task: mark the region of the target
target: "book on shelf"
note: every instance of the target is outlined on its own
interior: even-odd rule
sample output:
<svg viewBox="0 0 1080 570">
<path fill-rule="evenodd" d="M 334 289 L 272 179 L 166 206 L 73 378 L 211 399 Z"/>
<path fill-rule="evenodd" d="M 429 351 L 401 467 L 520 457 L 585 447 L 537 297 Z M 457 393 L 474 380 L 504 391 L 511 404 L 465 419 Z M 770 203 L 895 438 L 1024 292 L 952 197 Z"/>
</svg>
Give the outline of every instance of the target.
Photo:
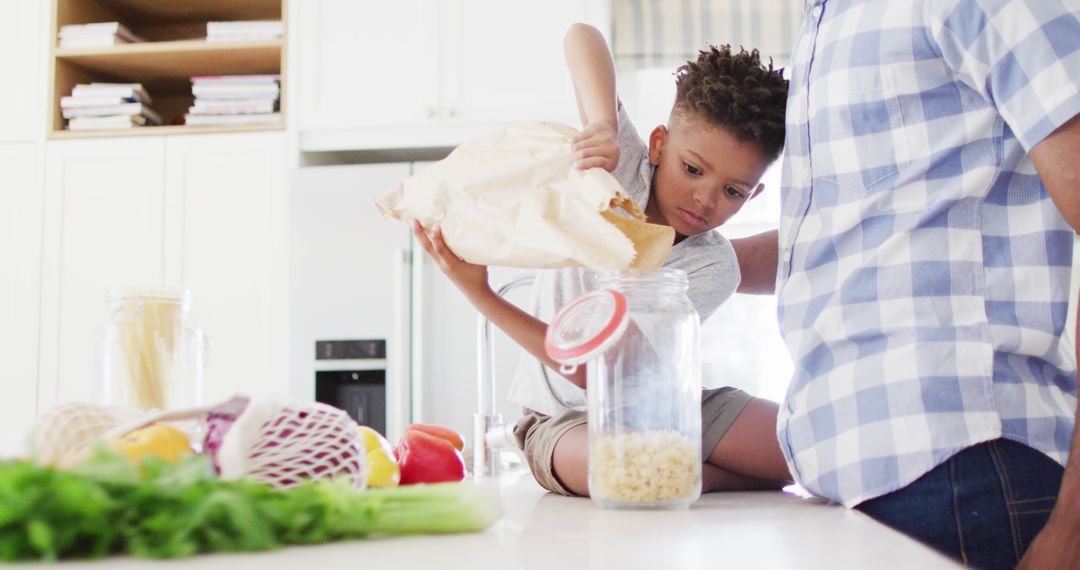
<svg viewBox="0 0 1080 570">
<path fill-rule="evenodd" d="M 110 115 L 106 116 L 88 116 L 78 117 L 68 120 L 67 130 L 78 131 L 103 130 L 114 130 L 127 129 L 144 126 L 148 124 L 146 117 L 139 115 Z"/>
<path fill-rule="evenodd" d="M 140 83 L 116 83 L 94 82 L 87 84 L 78 84 L 73 88 L 72 97 L 80 98 L 83 97 L 114 97 L 133 98 L 143 103 L 152 104 L 152 99 L 148 93 Z"/>
<path fill-rule="evenodd" d="M 276 33 L 280 35 L 284 29 L 281 20 L 234 20 L 232 21 L 208 21 L 206 25 L 208 34 L 215 33 Z"/>
<path fill-rule="evenodd" d="M 189 109 L 189 113 L 195 115 L 218 115 L 271 113 L 278 110 L 274 100 L 264 99 L 265 100 L 253 99 L 215 100 L 197 99 Z"/>
<path fill-rule="evenodd" d="M 254 75 L 197 76 L 191 78 L 194 101 L 185 117 L 187 125 L 225 125 L 270 124 L 279 122 L 278 103 L 280 96 L 280 75 L 272 74 Z"/>
<path fill-rule="evenodd" d="M 197 98 L 216 99 L 263 99 L 276 100 L 280 95 L 280 87 L 276 84 L 239 84 L 235 85 L 225 84 L 194 84 L 191 91 Z"/>
<path fill-rule="evenodd" d="M 142 103 L 135 102 L 116 105 L 88 107 L 67 108 L 62 110 L 63 117 L 67 119 L 86 116 L 135 115 L 140 115 L 144 116 L 151 122 L 157 124 L 161 124 L 161 118 L 159 114 Z"/>
<path fill-rule="evenodd" d="M 138 98 L 134 97 L 106 96 L 63 96 L 60 101 L 61 109 L 108 106 L 129 103 L 139 102 Z"/>
<path fill-rule="evenodd" d="M 142 38 L 133 33 L 125 26 L 121 22 L 112 21 L 110 22 L 105 22 L 62 25 L 59 34 L 62 37 L 71 37 L 92 35 L 113 34 L 122 36 L 132 41 L 142 41 Z"/>
<path fill-rule="evenodd" d="M 206 41 L 209 43 L 247 42 L 262 42 L 278 40 L 281 37 L 280 34 L 269 35 L 265 34 L 229 34 L 227 35 L 207 36 Z"/>
<path fill-rule="evenodd" d="M 212 21 L 207 23 L 206 41 L 211 42 L 246 41 L 266 41 L 278 39 L 282 36 L 283 32 L 282 22 L 278 20 L 261 20 L 257 21 Z"/>
<path fill-rule="evenodd" d="M 202 85 L 211 84 L 267 84 L 279 82 L 281 76 L 276 74 L 265 74 L 263 75 L 229 75 L 207 76 L 194 76 L 190 78 L 193 85 L 198 84 Z"/>
<path fill-rule="evenodd" d="M 192 126 L 228 126 L 262 124 L 276 124 L 280 122 L 280 113 L 252 114 L 226 115 L 202 115 L 189 113 L 185 115 L 185 124 Z"/>
<path fill-rule="evenodd" d="M 135 34 L 122 24 L 118 22 L 101 22 L 97 23 L 65 25 L 61 27 L 59 34 L 59 48 L 77 48 L 102 47 L 126 43 L 137 43 L 145 41 L 141 37 Z"/>
</svg>

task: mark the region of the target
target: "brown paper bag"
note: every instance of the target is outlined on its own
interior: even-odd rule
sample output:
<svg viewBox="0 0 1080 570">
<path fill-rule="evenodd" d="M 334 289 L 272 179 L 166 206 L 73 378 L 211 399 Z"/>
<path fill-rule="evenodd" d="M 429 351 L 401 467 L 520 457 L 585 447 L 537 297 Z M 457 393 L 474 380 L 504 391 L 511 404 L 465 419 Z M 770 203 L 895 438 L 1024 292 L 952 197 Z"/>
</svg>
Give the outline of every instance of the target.
<svg viewBox="0 0 1080 570">
<path fill-rule="evenodd" d="M 660 267 L 672 247 L 675 232 L 671 227 L 644 223 L 644 216 L 611 174 L 597 167 L 583 172 L 573 167 L 570 145 L 575 128 L 554 123 L 522 123 L 493 131 L 459 146 L 448 157 L 405 180 L 376 203 L 385 218 L 406 221 L 416 218 L 426 227 L 441 225 L 447 246 L 463 259 L 473 264 L 534 268 L 581 266 L 596 270 L 617 270 L 632 267 Z M 621 208 L 633 218 L 615 214 L 613 208 Z"/>
</svg>

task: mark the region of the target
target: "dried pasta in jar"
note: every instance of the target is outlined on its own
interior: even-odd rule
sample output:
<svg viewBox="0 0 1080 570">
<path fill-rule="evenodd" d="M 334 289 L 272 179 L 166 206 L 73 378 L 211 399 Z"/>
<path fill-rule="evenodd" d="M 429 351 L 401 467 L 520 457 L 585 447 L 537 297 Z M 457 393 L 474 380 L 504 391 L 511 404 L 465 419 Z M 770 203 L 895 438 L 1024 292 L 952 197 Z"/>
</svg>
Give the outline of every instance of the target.
<svg viewBox="0 0 1080 570">
<path fill-rule="evenodd" d="M 629 503 L 647 503 L 669 501 L 698 494 L 701 468 L 698 456 L 697 443 L 687 436 L 677 431 L 645 431 L 599 436 L 592 447 L 591 466 L 591 494 L 597 499 L 612 499 Z"/>
</svg>

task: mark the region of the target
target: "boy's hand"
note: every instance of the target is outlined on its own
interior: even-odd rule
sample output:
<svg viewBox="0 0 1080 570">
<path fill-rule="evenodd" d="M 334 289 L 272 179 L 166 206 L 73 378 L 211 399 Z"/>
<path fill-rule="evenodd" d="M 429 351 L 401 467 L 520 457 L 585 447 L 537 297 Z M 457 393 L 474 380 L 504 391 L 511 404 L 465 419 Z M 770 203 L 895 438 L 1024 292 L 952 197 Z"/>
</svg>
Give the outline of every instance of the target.
<svg viewBox="0 0 1080 570">
<path fill-rule="evenodd" d="M 611 172 L 617 167 L 619 158 L 619 150 L 617 142 L 617 129 L 606 122 L 595 122 L 588 125 L 572 139 L 572 148 L 575 167 L 580 170 L 586 170 L 590 168 L 599 167 Z"/>
<path fill-rule="evenodd" d="M 444 274 L 471 300 L 477 295 L 490 291 L 487 267 L 468 263 L 464 261 L 450 250 L 443 238 L 441 227 L 435 226 L 429 237 L 420 222 L 414 219 L 411 223 L 413 232 L 424 249 L 437 263 Z"/>
</svg>

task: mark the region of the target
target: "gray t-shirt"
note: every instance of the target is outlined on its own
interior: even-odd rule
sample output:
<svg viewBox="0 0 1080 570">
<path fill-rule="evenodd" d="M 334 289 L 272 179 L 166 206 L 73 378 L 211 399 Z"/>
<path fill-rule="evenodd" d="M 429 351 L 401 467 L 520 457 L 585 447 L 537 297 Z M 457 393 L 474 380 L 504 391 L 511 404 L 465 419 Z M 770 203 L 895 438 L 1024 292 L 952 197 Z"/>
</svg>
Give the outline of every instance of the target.
<svg viewBox="0 0 1080 570">
<path fill-rule="evenodd" d="M 688 275 L 689 285 L 688 296 L 703 321 L 734 293 L 741 278 L 734 250 L 728 240 L 714 230 L 688 237 L 674 246 L 664 263 L 664 267 L 684 270 Z M 567 409 L 585 410 L 586 406 L 585 392 L 526 352 L 522 353 L 509 396 L 510 401 L 546 415 L 553 416 Z M 650 193 L 653 167 L 648 160 L 648 148 L 620 104 L 618 116 L 618 144 L 620 151 L 619 163 L 613 174 L 641 210 L 645 210 Z M 587 282 L 587 270 L 579 268 L 537 270 L 527 310 L 545 323 L 550 323 L 562 306 L 593 288 Z"/>
</svg>

